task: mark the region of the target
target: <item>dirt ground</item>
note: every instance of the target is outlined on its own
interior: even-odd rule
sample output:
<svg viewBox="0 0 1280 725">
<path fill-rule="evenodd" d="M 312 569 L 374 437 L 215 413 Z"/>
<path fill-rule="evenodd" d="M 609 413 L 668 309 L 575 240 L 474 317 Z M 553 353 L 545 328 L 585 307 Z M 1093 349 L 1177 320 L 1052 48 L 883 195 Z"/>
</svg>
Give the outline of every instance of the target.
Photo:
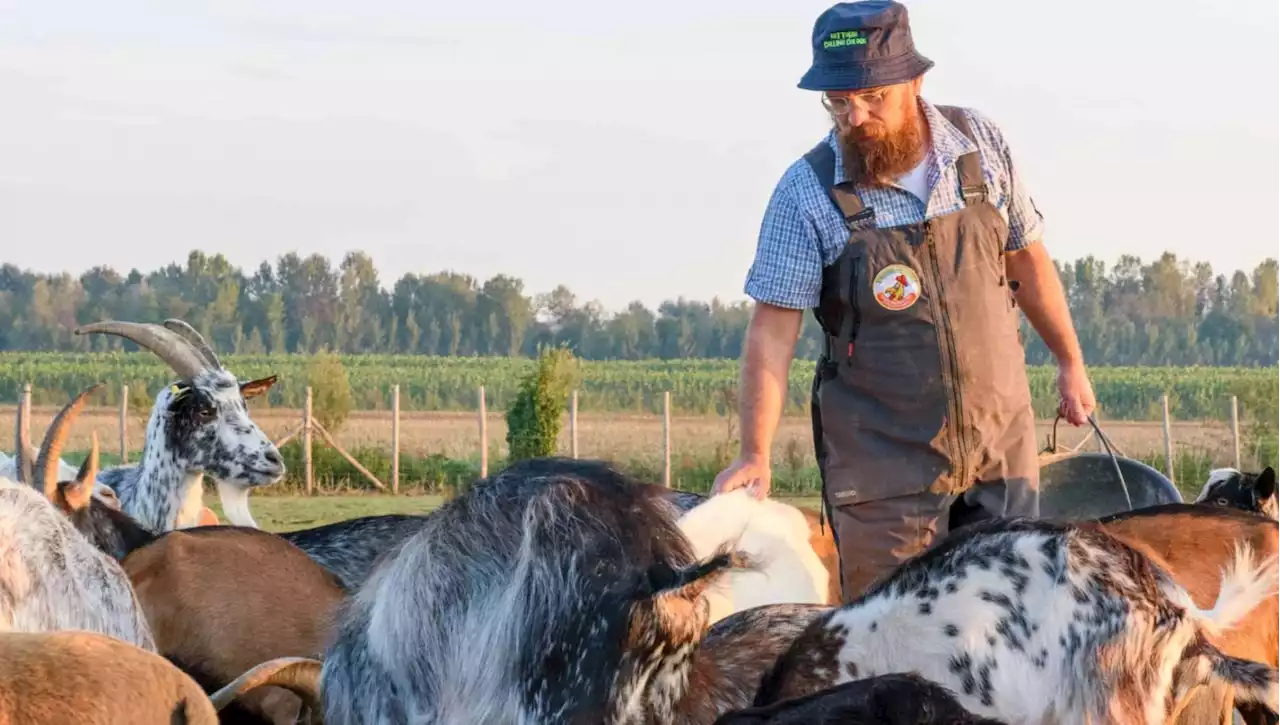
<svg viewBox="0 0 1280 725">
<path fill-rule="evenodd" d="M 581 456 L 600 456 L 623 460 L 661 457 L 662 447 L 661 416 L 629 414 L 581 413 L 578 422 L 578 451 Z M 416 455 L 441 453 L 453 458 L 478 457 L 480 435 L 478 413 L 401 411 L 400 439 L 402 452 Z M 671 438 L 673 457 L 707 455 L 737 436 L 736 426 L 731 433 L 726 419 L 709 416 L 672 417 Z M 1170 428 L 1175 449 L 1210 454 L 1217 463 L 1229 465 L 1233 456 L 1230 427 L 1223 423 L 1174 421 Z M 1101 421 L 1102 428 L 1124 455 L 1136 457 L 1163 450 L 1162 426 L 1159 422 Z M 391 416 L 387 411 L 355 411 L 335 434 L 341 446 L 391 446 Z M 116 409 L 85 409 L 72 432 L 67 451 L 87 450 L 91 432 L 96 431 L 103 451 L 119 452 L 119 415 Z M 774 448 L 775 461 L 785 461 L 796 455 L 805 461 L 813 461 L 809 417 L 790 416 L 781 420 Z M 274 440 L 299 427 L 302 411 L 285 409 L 253 410 L 253 418 Z M 492 410 L 487 417 L 487 432 L 491 455 L 506 455 L 504 413 Z M 140 449 L 148 410 L 131 410 L 126 425 L 126 444 L 133 460 Z M 0 405 L 0 451 L 11 452 L 14 446 L 15 407 Z M 39 406 L 33 410 L 32 432 L 36 445 L 57 409 Z M 1086 430 L 1059 423 L 1059 446 L 1073 446 L 1084 437 Z M 560 452 L 570 452 L 570 433 L 567 421 L 560 435 Z M 1039 445 L 1044 448 L 1051 428 L 1049 420 L 1038 424 Z M 1097 440 L 1089 441 L 1082 450 L 1100 450 Z"/>
</svg>

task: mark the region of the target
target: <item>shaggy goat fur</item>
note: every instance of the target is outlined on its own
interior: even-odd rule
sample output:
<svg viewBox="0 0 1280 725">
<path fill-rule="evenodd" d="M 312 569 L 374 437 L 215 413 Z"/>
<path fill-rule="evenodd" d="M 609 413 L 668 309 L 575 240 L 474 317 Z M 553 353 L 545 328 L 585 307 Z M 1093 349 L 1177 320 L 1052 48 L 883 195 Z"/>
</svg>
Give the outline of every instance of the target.
<svg viewBox="0 0 1280 725">
<path fill-rule="evenodd" d="M 57 632 L 36 634 L 0 633 L 0 723 L 19 725 L 90 723 L 97 725 L 134 725 L 140 723 L 203 725 L 217 725 L 218 718 L 208 697 L 191 678 L 164 658 L 114 638 L 91 632 Z"/>
<path fill-rule="evenodd" d="M 1271 467 L 1266 467 L 1260 474 L 1244 473 L 1232 468 L 1215 469 L 1211 471 L 1206 483 L 1193 503 L 1233 508 L 1251 512 L 1273 519 L 1280 519 L 1280 499 L 1277 492 L 1276 471 Z"/>
<path fill-rule="evenodd" d="M 422 527 L 379 565 L 364 586 L 344 603 L 333 642 L 324 656 L 321 684 L 326 725 L 385 722 L 451 725 L 477 722 L 586 724 L 667 723 L 677 702 L 685 696 L 693 651 L 707 626 L 702 590 L 737 559 L 726 552 L 709 561 L 698 561 L 668 513 L 627 477 L 603 462 L 554 458 L 523 461 L 477 484 L 427 517 Z"/>
<path fill-rule="evenodd" d="M 1246 546 L 1222 574 L 1220 593 L 1212 609 L 1202 611 L 1165 570 L 1097 524 L 1023 519 L 1002 519 L 973 524 L 955 532 L 873 585 L 862 597 L 818 619 L 778 661 L 758 692 L 757 706 L 803 695 L 851 680 L 899 671 L 913 671 L 956 692 L 963 707 L 976 714 L 1012 722 L 1161 724 L 1177 701 L 1196 684 L 1224 682 L 1236 688 L 1237 702 L 1257 702 L 1274 711 L 1280 698 L 1275 667 L 1224 655 L 1209 639 L 1235 624 L 1275 590 L 1277 575 L 1274 557 L 1255 567 Z"/>
<path fill-rule="evenodd" d="M 1000 721 L 974 715 L 961 706 L 953 692 L 914 673 L 892 673 L 875 677 L 851 681 L 804 696 L 760 707 L 748 708 L 725 714 L 715 721 L 715 725 L 1003 725 Z"/>
<path fill-rule="evenodd" d="M 770 499 L 758 500 L 746 491 L 736 491 L 711 498 L 688 511 L 678 521 L 678 526 L 693 545 L 696 557 L 707 557 L 727 543 L 750 556 L 760 567 L 759 571 L 734 572 L 706 590 L 710 606 L 710 621 L 714 623 L 735 612 L 766 604 L 785 603 L 828 604 L 829 573 L 810 545 L 810 531 L 803 515 L 793 507 Z"/>
<path fill-rule="evenodd" d="M 81 630 L 103 633 L 150 651 L 155 650 L 152 634 L 130 582 L 118 563 L 98 549 L 75 529 L 70 521 L 46 497 L 28 485 L 0 479 L 0 632 L 47 632 L 63 630 Z"/>
<path fill-rule="evenodd" d="M 366 581 L 383 554 L 396 548 L 405 539 L 419 531 L 426 519 L 426 515 L 388 514 L 355 518 L 312 528 L 280 533 L 279 536 L 301 549 L 315 562 L 333 574 L 346 591 L 355 591 Z"/>
</svg>

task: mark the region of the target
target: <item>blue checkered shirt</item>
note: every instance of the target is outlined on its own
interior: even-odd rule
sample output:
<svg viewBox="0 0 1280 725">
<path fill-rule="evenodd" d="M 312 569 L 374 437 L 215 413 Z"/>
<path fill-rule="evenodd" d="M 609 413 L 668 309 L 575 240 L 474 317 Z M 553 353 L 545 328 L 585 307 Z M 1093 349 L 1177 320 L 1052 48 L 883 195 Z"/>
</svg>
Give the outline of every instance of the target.
<svg viewBox="0 0 1280 725">
<path fill-rule="evenodd" d="M 760 230 L 756 254 L 743 291 L 757 301 L 794 309 L 814 308 L 818 305 L 823 267 L 835 262 L 850 237 L 841 213 L 835 208 L 809 164 L 801 157 L 786 170 L 769 200 Z M 927 159 L 928 205 L 900 186 L 855 189 L 864 205 L 874 209 L 877 227 L 884 228 L 918 223 L 963 209 L 964 201 L 960 194 L 956 162 L 960 155 L 973 151 L 976 146 L 932 105 L 922 100 L 921 105 L 932 136 L 932 147 Z M 1009 226 L 1007 249 L 1013 252 L 1041 239 L 1044 221 L 1019 178 L 1003 136 L 995 124 L 971 109 L 965 109 L 980 155 L 982 171 L 989 186 L 990 199 Z M 833 128 L 824 139 L 836 152 L 836 183 L 845 180 L 841 151 Z"/>
</svg>

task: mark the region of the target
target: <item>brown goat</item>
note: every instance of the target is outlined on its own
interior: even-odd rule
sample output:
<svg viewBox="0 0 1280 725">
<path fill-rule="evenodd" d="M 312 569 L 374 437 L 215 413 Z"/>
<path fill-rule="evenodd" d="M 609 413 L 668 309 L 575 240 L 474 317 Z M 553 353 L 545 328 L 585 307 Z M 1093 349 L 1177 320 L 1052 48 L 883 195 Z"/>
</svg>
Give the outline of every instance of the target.
<svg viewBox="0 0 1280 725">
<path fill-rule="evenodd" d="M 194 680 L 164 658 L 117 639 L 98 633 L 75 631 L 39 633 L 0 633 L 0 725 L 33 725 L 75 723 L 98 725 L 133 725 L 137 723 L 167 723 L 197 725 L 216 725 L 219 720 L 207 695 Z"/>
<path fill-rule="evenodd" d="M 1145 554 L 1168 571 L 1177 583 L 1185 588 L 1198 606 L 1209 607 L 1216 600 L 1223 570 L 1232 559 L 1237 543 L 1249 543 L 1260 560 L 1276 554 L 1280 546 L 1280 522 L 1236 509 L 1196 504 L 1166 504 L 1103 517 L 1100 521 L 1109 532 Z M 1280 598 L 1275 593 L 1234 627 L 1211 639 L 1226 654 L 1275 666 L 1280 665 Z M 1248 725 L 1273 722 L 1264 711 L 1241 706 L 1241 714 Z"/>
<path fill-rule="evenodd" d="M 173 531 L 132 552 L 122 561 L 153 630 L 158 651 L 191 675 L 208 693 L 224 687 L 258 665 L 282 657 L 321 657 L 331 625 L 331 616 L 345 595 L 334 576 L 285 539 L 256 529 L 225 526 L 206 526 Z M 293 723 L 302 702 L 296 695 L 278 687 L 268 687 L 245 695 L 221 712 L 222 722 Z"/>
<path fill-rule="evenodd" d="M 750 705 L 761 680 L 777 658 L 816 617 L 831 610 L 830 606 L 811 604 L 771 604 L 738 611 L 715 623 L 704 636 L 693 656 L 694 660 L 686 695 L 676 706 L 671 725 L 711 725 L 721 713 Z"/>
</svg>

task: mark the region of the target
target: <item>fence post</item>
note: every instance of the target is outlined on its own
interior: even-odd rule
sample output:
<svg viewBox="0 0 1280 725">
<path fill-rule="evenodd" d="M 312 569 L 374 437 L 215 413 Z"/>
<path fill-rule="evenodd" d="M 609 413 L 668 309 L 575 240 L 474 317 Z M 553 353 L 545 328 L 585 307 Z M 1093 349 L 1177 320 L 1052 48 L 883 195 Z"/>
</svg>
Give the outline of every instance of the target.
<svg viewBox="0 0 1280 725">
<path fill-rule="evenodd" d="M 571 391 L 569 416 L 570 438 L 570 449 L 572 458 L 578 459 L 578 433 L 577 422 L 578 400 L 578 390 Z"/>
<path fill-rule="evenodd" d="M 486 404 L 484 386 L 480 385 L 478 390 L 479 416 L 480 452 L 480 478 L 486 478 L 488 474 L 488 453 L 487 430 L 487 421 Z"/>
<path fill-rule="evenodd" d="M 311 495 L 313 490 L 312 439 L 312 388 L 307 385 L 302 430 L 303 440 L 304 473 L 306 494 Z"/>
<path fill-rule="evenodd" d="M 663 402 L 663 455 L 664 459 L 663 470 L 663 485 L 669 488 L 671 484 L 671 472 L 670 417 L 670 391 L 664 391 Z"/>
<path fill-rule="evenodd" d="M 391 487 L 394 495 L 399 493 L 399 466 L 400 444 L 399 430 L 400 414 L 400 385 L 394 384 L 392 390 L 392 433 Z"/>
<path fill-rule="evenodd" d="M 1234 463 L 1235 470 L 1241 470 L 1240 437 L 1238 407 L 1238 399 L 1236 395 L 1231 395 L 1230 419 L 1233 445 Z"/>
<path fill-rule="evenodd" d="M 128 385 L 122 385 L 121 390 L 121 397 L 119 409 L 119 439 L 120 461 L 122 465 L 128 463 L 127 434 Z"/>
<path fill-rule="evenodd" d="M 23 386 L 19 404 L 22 414 L 24 439 L 30 441 L 31 397 L 31 382 L 26 382 Z M 15 450 L 14 455 L 16 461 L 19 452 Z M 31 464 L 34 465 L 34 460 Z"/>
<path fill-rule="evenodd" d="M 1174 457 L 1171 430 L 1168 397 L 1167 393 L 1162 396 L 1162 410 L 1163 430 L 1166 470 L 1169 480 L 1176 484 L 1174 470 Z"/>
</svg>

